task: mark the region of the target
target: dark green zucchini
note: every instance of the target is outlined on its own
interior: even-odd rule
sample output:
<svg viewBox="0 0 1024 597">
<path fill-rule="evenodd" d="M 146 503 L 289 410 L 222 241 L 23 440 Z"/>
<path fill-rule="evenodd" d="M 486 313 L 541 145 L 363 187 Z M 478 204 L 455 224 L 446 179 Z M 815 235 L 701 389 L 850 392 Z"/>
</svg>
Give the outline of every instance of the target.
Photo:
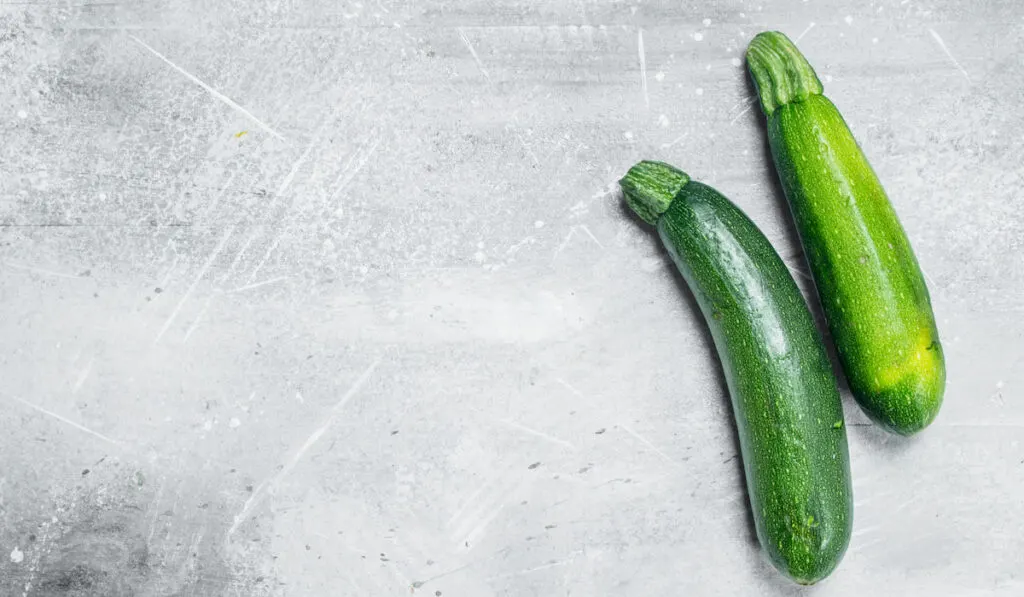
<svg viewBox="0 0 1024 597">
<path fill-rule="evenodd" d="M 853 395 L 870 418 L 888 430 L 907 436 L 931 424 L 940 409 L 945 386 L 945 363 L 926 284 L 907 237 L 882 186 L 837 108 L 822 93 L 822 86 L 810 64 L 784 34 L 767 31 L 754 37 L 747 51 L 747 61 L 767 122 L 771 153 L 795 222 L 839 358 Z"/>
<path fill-rule="evenodd" d="M 739 436 L 748 492 L 758 538 L 774 566 L 800 584 L 812 584 L 827 576 L 838 565 L 849 543 L 852 520 L 852 495 L 846 434 L 837 385 L 819 333 L 800 292 L 784 263 L 759 229 L 741 210 L 712 188 L 695 181 L 668 164 L 641 161 L 620 182 L 629 205 L 642 219 L 655 225 L 663 243 L 694 294 L 711 331 L 729 388 Z"/>
</svg>

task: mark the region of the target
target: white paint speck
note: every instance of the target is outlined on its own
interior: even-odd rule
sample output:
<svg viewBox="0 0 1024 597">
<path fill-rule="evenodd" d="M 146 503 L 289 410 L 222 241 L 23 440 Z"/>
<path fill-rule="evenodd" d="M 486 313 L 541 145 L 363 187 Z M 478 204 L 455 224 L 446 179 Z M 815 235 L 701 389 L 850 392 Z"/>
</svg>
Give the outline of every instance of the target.
<svg viewBox="0 0 1024 597">
<path fill-rule="evenodd" d="M 233 429 L 238 427 L 241 425 L 241 421 L 236 417 L 234 417 L 230 419 L 229 423 L 229 427 Z"/>
<path fill-rule="evenodd" d="M 486 259 L 486 255 L 482 252 L 481 251 L 477 251 L 473 256 L 474 260 L 479 263 L 483 263 Z"/>
<path fill-rule="evenodd" d="M 477 249 L 484 249 L 485 245 L 483 242 L 478 242 L 476 246 Z"/>
<path fill-rule="evenodd" d="M 874 44 L 878 44 L 879 42 L 879 38 L 875 37 L 876 38 L 872 38 L 872 43 Z"/>
<path fill-rule="evenodd" d="M 10 559 L 12 563 L 18 564 L 22 562 L 24 558 L 24 553 L 16 546 L 10 554 Z"/>
<path fill-rule="evenodd" d="M 710 26 L 712 22 L 713 21 L 709 18 L 704 18 L 702 22 L 702 24 L 706 27 Z"/>
<path fill-rule="evenodd" d="M 210 420 L 205 420 L 203 426 L 204 431 L 208 431 L 212 430 L 213 424 L 214 423 Z"/>
<path fill-rule="evenodd" d="M 631 131 L 627 131 L 624 133 L 624 137 L 627 139 L 632 140 L 634 136 L 632 132 Z"/>
<path fill-rule="evenodd" d="M 655 75 L 654 77 L 656 81 L 660 82 L 664 80 L 666 75 L 663 71 L 658 71 Z"/>
<path fill-rule="evenodd" d="M 1003 381 L 1001 380 L 996 383 L 996 388 L 998 389 L 1002 389 L 1004 386 L 1005 385 Z"/>
<path fill-rule="evenodd" d="M 706 65 L 706 70 L 709 71 L 712 69 L 712 65 L 711 64 L 707 64 L 709 65 Z"/>
<path fill-rule="evenodd" d="M 829 83 L 830 83 L 833 81 L 833 77 L 830 75 L 826 75 L 825 77 L 825 81 Z"/>
<path fill-rule="evenodd" d="M 698 96 L 702 96 L 704 92 L 703 88 L 697 88 L 695 92 Z"/>
<path fill-rule="evenodd" d="M 697 32 L 693 34 L 693 38 L 694 40 L 699 42 L 703 40 L 703 35 L 701 32 Z"/>
<path fill-rule="evenodd" d="M 853 19 L 854 18 L 850 15 L 847 15 L 844 19 L 845 23 L 848 25 L 852 25 Z"/>
<path fill-rule="evenodd" d="M 541 220 L 537 220 L 534 224 L 535 228 L 539 229 L 544 227 L 545 226 L 545 222 Z"/>
<path fill-rule="evenodd" d="M 740 67 L 742 64 L 741 58 L 735 57 L 731 59 L 731 63 L 733 67 Z"/>
<path fill-rule="evenodd" d="M 667 116 L 664 114 L 660 114 L 658 120 L 659 124 L 663 127 L 669 127 L 671 123 Z"/>
<path fill-rule="evenodd" d="M 28 113 L 24 110 L 20 110 L 17 112 L 17 116 L 22 119 L 26 119 L 28 115 Z"/>
</svg>

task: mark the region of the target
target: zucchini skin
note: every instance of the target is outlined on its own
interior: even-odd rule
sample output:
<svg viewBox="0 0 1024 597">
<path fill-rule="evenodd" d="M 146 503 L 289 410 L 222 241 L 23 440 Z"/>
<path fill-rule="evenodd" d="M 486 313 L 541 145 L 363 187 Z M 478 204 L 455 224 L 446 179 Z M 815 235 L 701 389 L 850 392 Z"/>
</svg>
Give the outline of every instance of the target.
<svg viewBox="0 0 1024 597">
<path fill-rule="evenodd" d="M 712 334 L 729 389 L 741 447 L 747 487 L 759 542 L 776 568 L 799 584 L 812 584 L 828 576 L 840 562 L 849 543 L 852 521 L 852 494 L 846 433 L 837 385 L 819 333 L 800 292 L 784 263 L 756 225 L 737 207 L 711 187 L 690 180 L 684 183 L 654 222 L 661 240 L 694 294 Z"/>
<path fill-rule="evenodd" d="M 854 397 L 867 415 L 885 429 L 903 435 L 913 435 L 933 422 L 942 404 L 946 375 L 944 357 L 926 284 L 908 238 L 880 182 L 837 108 L 824 94 L 810 65 L 783 34 L 771 32 L 758 35 L 748 51 L 748 62 L 759 91 L 767 121 L 767 134 L 773 160 L 791 211 L 841 364 Z M 788 87 L 790 98 L 779 92 L 777 87 Z"/>
</svg>

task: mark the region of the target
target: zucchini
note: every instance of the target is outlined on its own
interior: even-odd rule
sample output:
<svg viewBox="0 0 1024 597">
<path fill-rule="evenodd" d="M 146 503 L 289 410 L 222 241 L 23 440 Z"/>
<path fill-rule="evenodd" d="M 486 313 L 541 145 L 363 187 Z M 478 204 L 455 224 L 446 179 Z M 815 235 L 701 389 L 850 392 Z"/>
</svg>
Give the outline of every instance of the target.
<svg viewBox="0 0 1024 597">
<path fill-rule="evenodd" d="M 766 118 L 771 154 L 789 204 L 838 356 L 854 397 L 871 420 L 893 432 L 910 436 L 933 422 L 941 406 L 945 385 L 945 362 L 927 287 L 910 243 L 883 188 L 839 111 L 822 93 L 822 85 L 807 60 L 784 34 L 766 31 L 754 37 L 745 56 Z"/>
<path fill-rule="evenodd" d="M 695 296 L 711 332 L 727 381 L 739 436 L 748 493 L 758 538 L 774 567 L 800 584 L 812 584 L 832 573 L 848 547 L 852 522 L 852 494 L 846 433 L 837 384 L 820 335 L 801 294 L 783 261 L 753 222 L 723 195 L 665 163 L 644 161 L 631 168 L 620 182 L 629 206 L 644 220 L 655 225 L 666 249 Z"/>
</svg>

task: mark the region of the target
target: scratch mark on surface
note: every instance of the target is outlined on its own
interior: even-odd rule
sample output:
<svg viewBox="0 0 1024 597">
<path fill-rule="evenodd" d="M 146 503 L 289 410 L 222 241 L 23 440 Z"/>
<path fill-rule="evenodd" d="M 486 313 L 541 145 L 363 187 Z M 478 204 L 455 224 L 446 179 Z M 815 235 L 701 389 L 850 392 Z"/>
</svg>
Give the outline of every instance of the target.
<svg viewBox="0 0 1024 597">
<path fill-rule="evenodd" d="M 852 533 L 852 537 L 855 537 L 873 532 L 881 528 L 879 525 L 874 525 L 860 529 Z"/>
<path fill-rule="evenodd" d="M 472 563 L 468 563 L 458 567 L 438 574 L 421 581 L 416 581 L 411 583 L 410 588 L 414 590 L 422 587 L 428 583 L 450 575 L 463 570 L 469 567 Z"/>
<path fill-rule="evenodd" d="M 79 375 L 72 389 L 72 395 L 76 394 L 81 388 L 89 376 L 95 359 L 90 359 Z"/>
<path fill-rule="evenodd" d="M 574 393 L 577 397 L 581 398 L 586 399 L 586 396 L 581 392 L 569 383 L 561 378 L 556 378 L 556 381 Z"/>
<path fill-rule="evenodd" d="M 569 448 L 575 451 L 576 447 L 569 442 L 550 435 L 538 430 L 526 426 L 511 420 L 488 417 L 494 421 L 529 434 L 542 438 L 549 441 Z"/>
<path fill-rule="evenodd" d="M 248 249 L 260 233 L 260 231 L 258 230 L 253 232 L 241 248 L 229 266 L 227 271 L 222 278 L 219 283 L 221 285 L 225 282 L 230 275 L 234 272 L 237 265 L 240 261 L 243 255 Z"/>
<path fill-rule="evenodd" d="M 108 437 L 60 415 L 36 405 L 17 396 L 8 396 L 32 409 L 56 419 L 77 429 L 118 447 L 124 447 L 122 443 Z"/>
<path fill-rule="evenodd" d="M 816 25 L 816 23 L 812 21 L 808 25 L 805 29 L 794 41 L 794 44 L 798 42 L 810 32 Z"/>
<path fill-rule="evenodd" d="M 734 125 L 738 120 L 753 108 L 755 103 L 759 99 L 756 97 L 749 99 L 747 107 L 740 112 L 730 121 L 730 125 Z"/>
<path fill-rule="evenodd" d="M 180 255 L 175 254 L 174 259 L 170 267 L 167 272 L 163 277 L 157 285 L 162 288 L 166 288 L 180 260 Z"/>
<path fill-rule="evenodd" d="M 237 175 L 237 170 L 236 172 L 232 172 L 227 181 L 206 210 L 205 215 L 208 216 L 214 213 L 224 195 L 233 183 Z"/>
<path fill-rule="evenodd" d="M 569 554 L 568 558 L 564 560 L 552 560 L 545 564 L 530 568 L 514 572 L 492 576 L 486 579 L 489 581 L 510 578 L 527 574 L 555 567 L 563 566 L 571 563 L 575 560 L 576 556 L 583 554 L 583 550 L 577 550 Z"/>
<path fill-rule="evenodd" d="M 536 239 L 532 236 L 527 236 L 518 242 L 510 246 L 506 251 L 506 255 L 513 256 L 519 252 L 523 247 L 527 245 L 536 244 Z"/>
<path fill-rule="evenodd" d="M 155 530 L 156 524 L 159 514 L 159 510 L 158 508 L 163 495 L 164 487 L 164 480 L 161 479 L 153 501 L 150 507 L 152 515 L 150 516 L 149 531 L 147 539 L 147 545 L 152 545 L 152 541 Z"/>
<path fill-rule="evenodd" d="M 367 150 L 358 149 L 354 154 L 336 180 L 333 186 L 337 187 L 330 197 L 330 202 L 334 202 L 337 197 L 347 186 L 357 174 L 361 171 L 380 144 L 380 137 L 378 136 Z M 357 161 L 356 167 L 352 168 L 351 165 L 353 161 Z"/>
<path fill-rule="evenodd" d="M 490 483 L 485 482 L 467 498 L 465 502 L 455 513 L 448 522 L 448 527 L 454 526 L 456 521 L 460 518 L 465 511 L 487 487 Z"/>
<path fill-rule="evenodd" d="M 938 33 L 933 29 L 929 28 L 928 30 L 932 37 L 944 52 L 953 64 L 963 75 L 970 85 L 972 82 L 968 73 L 957 60 Z"/>
<path fill-rule="evenodd" d="M 226 230 L 223 236 L 214 250 L 201 268 L 199 273 L 180 300 L 158 333 L 154 340 L 154 344 L 159 343 L 161 339 L 176 318 L 183 306 L 187 301 L 195 290 L 199 283 L 206 274 L 210 267 L 224 248 L 234 231 L 234 226 L 229 226 Z"/>
<path fill-rule="evenodd" d="M 947 423 L 939 425 L 937 427 L 946 428 L 970 428 L 981 429 L 1004 428 L 1024 428 L 1024 422 L 1008 421 L 999 421 L 995 422 L 985 422 Z"/>
<path fill-rule="evenodd" d="M 875 540 L 867 542 L 868 543 L 860 542 L 856 543 L 849 551 L 850 555 L 855 554 L 863 550 L 874 546 L 886 540 L 883 536 Z"/>
<path fill-rule="evenodd" d="M 540 162 L 536 154 L 519 131 L 518 117 L 513 117 L 514 125 L 511 127 L 516 137 L 530 156 L 535 164 L 539 166 Z"/>
<path fill-rule="evenodd" d="M 268 260 L 273 251 L 276 249 L 280 241 L 281 237 L 279 235 L 268 248 L 254 270 L 246 280 L 246 285 L 251 284 L 262 268 Z"/>
<path fill-rule="evenodd" d="M 672 141 L 671 142 L 662 144 L 661 147 L 663 149 L 667 149 L 672 147 L 684 140 L 689 136 L 689 133 L 684 133 Z"/>
<path fill-rule="evenodd" d="M 207 525 L 203 524 L 198 532 L 194 534 L 189 548 L 185 555 L 185 560 L 182 567 L 185 575 L 193 581 L 198 580 L 199 576 L 196 570 L 198 560 L 194 555 L 199 553 L 199 547 L 205 535 Z M 192 584 L 193 588 L 196 585 Z"/>
<path fill-rule="evenodd" d="M 503 510 L 506 504 L 513 500 L 514 495 L 527 481 L 522 478 L 522 470 L 517 474 L 507 471 L 498 471 L 497 477 L 485 482 L 482 487 L 473 494 L 466 504 L 452 519 L 448 525 L 454 529 L 448 534 L 459 550 L 467 551 L 475 547 L 477 542 L 483 535 L 485 530 Z M 485 493 L 486 497 L 482 499 L 476 499 L 480 493 Z M 500 481 L 499 485 L 494 484 Z"/>
<path fill-rule="evenodd" d="M 907 500 L 895 507 L 893 511 L 897 512 L 916 502 L 917 500 L 916 498 L 912 498 Z"/>
<path fill-rule="evenodd" d="M 334 111 L 322 120 L 320 124 L 312 135 L 302 154 L 294 164 L 288 174 L 282 182 L 266 210 L 272 213 L 276 210 L 278 203 L 285 197 L 285 193 L 298 171 L 308 158 L 312 150 L 319 140 L 323 131 L 334 118 Z M 295 210 L 296 202 L 292 200 L 292 205 L 285 209 L 285 214 L 279 218 L 284 222 L 284 229 L 290 228 L 290 221 L 294 215 L 291 212 Z M 317 171 L 314 163 L 313 177 Z"/>
<path fill-rule="evenodd" d="M 192 334 L 202 320 L 211 304 L 213 296 L 208 297 L 199 313 L 187 330 L 183 338 L 183 344 L 188 342 Z"/>
<path fill-rule="evenodd" d="M 480 71 L 489 82 L 491 81 L 489 74 L 485 68 L 474 47 L 466 35 L 464 29 L 460 27 L 458 30 L 459 36 L 470 52 L 476 63 Z"/>
<path fill-rule="evenodd" d="M 316 141 L 316 137 L 314 136 L 301 155 L 296 161 L 282 182 L 277 191 L 277 197 L 283 196 L 283 195 L 292 182 L 298 171 L 308 157 Z"/>
<path fill-rule="evenodd" d="M 488 515 L 466 535 L 462 543 L 466 552 L 474 548 L 479 538 L 482 537 L 487 528 L 498 516 L 505 509 L 505 505 L 503 502 Z"/>
<path fill-rule="evenodd" d="M 600 248 L 605 249 L 604 245 L 596 238 L 586 225 L 581 224 L 577 226 L 585 232 L 590 239 L 597 244 Z"/>
<path fill-rule="evenodd" d="M 201 87 L 217 99 L 239 112 L 254 122 L 264 131 L 283 141 L 285 138 L 279 133 L 264 123 L 244 108 L 226 96 L 216 90 L 198 78 L 174 63 L 162 54 L 150 46 L 134 35 L 129 35 L 129 37 L 167 64 L 196 84 Z"/>
<path fill-rule="evenodd" d="M 227 533 L 227 537 L 230 538 L 256 505 L 263 499 L 265 493 L 273 488 L 291 472 L 308 451 L 327 431 L 334 423 L 341 411 L 358 392 L 369 378 L 382 359 L 377 358 L 360 376 L 334 406 L 326 418 L 307 438 L 304 442 L 277 474 L 261 483 L 246 501 L 239 513 L 235 515 L 233 523 Z"/>
<path fill-rule="evenodd" d="M 939 289 L 932 278 L 928 274 L 923 267 L 922 268 L 919 264 L 919 268 L 923 276 L 926 280 L 930 288 L 935 291 L 938 291 Z"/>
<path fill-rule="evenodd" d="M 601 199 L 618 192 L 620 188 L 618 179 L 609 183 L 599 190 L 594 193 L 591 197 L 591 201 Z"/>
<path fill-rule="evenodd" d="M 289 276 L 280 276 L 275 278 L 261 282 L 240 287 L 227 291 L 228 294 L 246 291 L 283 281 L 289 279 Z"/>
<path fill-rule="evenodd" d="M 730 121 L 730 125 L 734 124 L 743 116 L 752 109 L 753 105 L 749 105 L 739 113 Z"/>
<path fill-rule="evenodd" d="M 570 227 L 569 231 L 565 238 L 562 242 L 556 249 L 552 257 L 552 262 L 556 259 L 561 252 L 565 249 L 575 233 L 577 227 L 575 225 Z"/>
<path fill-rule="evenodd" d="M 635 438 L 668 462 L 674 464 L 673 459 L 659 449 L 651 442 L 629 427 L 622 424 L 617 425 L 624 431 Z"/>
<path fill-rule="evenodd" d="M 646 58 L 643 37 L 643 30 L 638 28 L 638 49 L 642 89 L 646 106 L 650 108 L 650 101 L 648 89 Z"/>
<path fill-rule="evenodd" d="M 228 269 L 221 277 L 217 284 L 218 288 L 218 292 L 223 292 L 219 290 L 235 270 L 242 257 L 259 233 L 258 230 L 251 235 L 238 252 L 232 261 Z M 186 332 L 183 339 L 183 343 L 187 343 L 191 336 L 202 320 L 210 306 L 215 296 L 211 295 L 206 300 L 201 310 Z"/>
<path fill-rule="evenodd" d="M 76 275 L 63 273 L 45 269 L 17 264 L 12 262 L 4 261 L 3 263 L 8 266 L 13 268 L 45 275 L 70 279 L 80 279 L 83 277 Z"/>
</svg>

